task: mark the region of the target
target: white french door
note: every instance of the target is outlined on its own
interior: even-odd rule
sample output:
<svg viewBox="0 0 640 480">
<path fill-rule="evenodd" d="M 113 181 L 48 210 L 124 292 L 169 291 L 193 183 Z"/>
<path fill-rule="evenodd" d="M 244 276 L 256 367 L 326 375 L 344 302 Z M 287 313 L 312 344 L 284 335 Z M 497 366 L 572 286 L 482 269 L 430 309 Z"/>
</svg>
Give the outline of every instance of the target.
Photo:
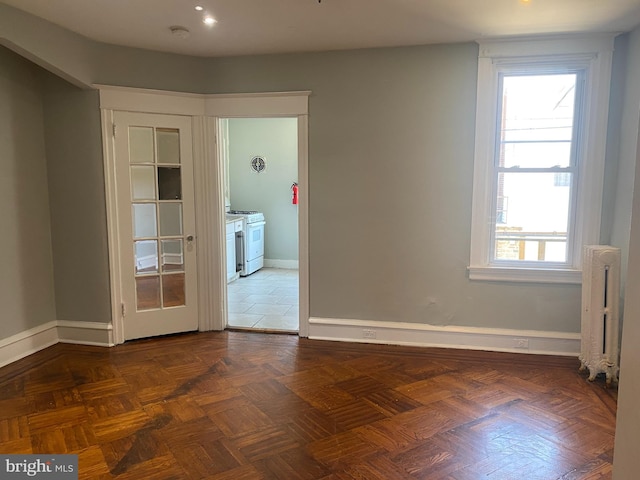
<svg viewBox="0 0 640 480">
<path fill-rule="evenodd" d="M 198 316 L 193 167 L 193 149 L 191 117 L 183 116 L 114 112 L 115 136 L 115 171 L 117 204 L 124 340 L 198 330 Z"/>
</svg>

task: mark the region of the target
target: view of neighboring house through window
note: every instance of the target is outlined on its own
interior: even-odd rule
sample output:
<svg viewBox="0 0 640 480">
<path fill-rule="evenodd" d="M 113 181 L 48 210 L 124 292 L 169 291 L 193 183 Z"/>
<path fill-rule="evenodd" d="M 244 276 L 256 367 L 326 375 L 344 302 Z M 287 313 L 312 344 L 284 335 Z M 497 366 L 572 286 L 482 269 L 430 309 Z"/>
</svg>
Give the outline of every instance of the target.
<svg viewBox="0 0 640 480">
<path fill-rule="evenodd" d="M 581 75 L 578 71 L 569 73 L 500 74 L 498 80 L 498 122 L 496 136 L 494 183 L 495 221 L 492 238 L 492 261 L 534 261 L 566 263 L 570 261 L 571 245 L 568 239 L 572 232 L 576 168 L 578 150 L 574 140 L 579 129 L 579 101 Z"/>
<path fill-rule="evenodd" d="M 609 92 L 614 35 L 598 35 L 546 37 L 506 40 L 489 40 L 479 42 L 472 210 L 469 274 L 471 280 L 510 281 L 577 284 L 581 282 L 582 254 L 584 246 L 599 243 L 602 206 Z"/>
</svg>

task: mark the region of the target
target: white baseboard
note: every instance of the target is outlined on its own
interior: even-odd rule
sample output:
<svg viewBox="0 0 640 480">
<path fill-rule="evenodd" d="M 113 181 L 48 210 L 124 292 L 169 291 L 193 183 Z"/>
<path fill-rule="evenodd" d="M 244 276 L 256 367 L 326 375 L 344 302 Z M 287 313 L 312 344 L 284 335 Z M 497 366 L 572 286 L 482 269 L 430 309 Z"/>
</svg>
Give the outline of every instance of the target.
<svg viewBox="0 0 640 480">
<path fill-rule="evenodd" d="M 93 322 L 67 321 L 60 320 L 50 322 L 19 333 L 5 339 L 0 339 L 0 367 L 4 366 L 58 343 L 70 343 L 86 345 L 103 346 L 114 346 L 112 324 Z"/>
<path fill-rule="evenodd" d="M 264 259 L 264 267 L 272 268 L 293 269 L 299 269 L 299 260 L 290 260 L 268 259 Z"/>
<path fill-rule="evenodd" d="M 309 318 L 309 338 L 315 339 L 350 342 L 387 344 L 509 352 L 520 353 L 572 356 L 578 356 L 580 352 L 581 338 L 580 334 L 563 332 L 448 326 L 438 326 L 421 324 L 341 319 L 323 318 Z"/>
<path fill-rule="evenodd" d="M 5 339 L 0 340 L 0 367 L 4 366 L 57 343 L 58 343 L 57 322 L 52 321 L 19 333 Z"/>
<path fill-rule="evenodd" d="M 100 346 L 109 347 L 115 345 L 113 338 L 113 329 L 111 324 L 95 322 L 88 322 L 74 321 L 58 320 L 57 325 L 58 336 L 61 343 L 65 343 Z"/>
<path fill-rule="evenodd" d="M 365 343 L 374 343 L 416 346 L 465 349 L 570 356 L 579 356 L 581 337 L 579 333 L 449 326 L 438 326 L 407 323 L 321 318 L 309 318 L 309 338 L 313 339 Z M 4 366 L 57 343 L 67 343 L 108 347 L 114 345 L 112 325 L 107 323 L 70 321 L 61 320 L 46 323 L 4 339 L 0 340 L 0 367 Z M 364 338 L 365 332 L 371 337 Z"/>
</svg>

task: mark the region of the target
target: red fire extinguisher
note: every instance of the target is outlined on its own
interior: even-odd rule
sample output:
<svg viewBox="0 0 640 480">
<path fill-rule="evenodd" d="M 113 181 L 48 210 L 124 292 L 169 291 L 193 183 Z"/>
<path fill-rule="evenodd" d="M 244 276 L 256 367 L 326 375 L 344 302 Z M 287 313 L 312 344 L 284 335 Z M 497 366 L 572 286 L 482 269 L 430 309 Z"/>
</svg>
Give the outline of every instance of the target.
<svg viewBox="0 0 640 480">
<path fill-rule="evenodd" d="M 292 191 L 292 204 L 297 205 L 298 203 L 298 184 L 294 182 L 291 187 Z"/>
</svg>

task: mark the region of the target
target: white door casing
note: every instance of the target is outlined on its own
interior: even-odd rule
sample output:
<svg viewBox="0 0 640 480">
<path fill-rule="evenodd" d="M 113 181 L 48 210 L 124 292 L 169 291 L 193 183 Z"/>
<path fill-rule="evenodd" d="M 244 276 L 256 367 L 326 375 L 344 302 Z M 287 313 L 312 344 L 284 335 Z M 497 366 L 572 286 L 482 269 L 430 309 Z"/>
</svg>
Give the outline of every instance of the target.
<svg viewBox="0 0 640 480">
<path fill-rule="evenodd" d="M 193 180 L 193 150 L 190 117 L 123 112 L 115 112 L 113 116 L 114 126 L 114 149 L 118 230 L 118 241 L 120 249 L 120 287 L 123 321 L 123 335 L 125 340 L 196 330 L 198 325 L 197 272 L 195 241 L 195 210 Z"/>
<path fill-rule="evenodd" d="M 310 92 L 301 92 L 215 95 L 206 96 L 205 113 L 208 117 L 208 138 L 221 138 L 223 122 L 229 118 L 262 118 L 285 117 L 296 118 L 298 126 L 298 183 L 299 187 L 298 206 L 299 284 L 299 336 L 308 337 L 310 311 L 309 304 L 309 282 L 308 191 L 308 98 Z M 225 181 L 225 156 L 222 143 L 210 145 L 215 154 L 216 173 L 217 211 L 212 213 L 216 226 L 213 234 L 224 239 L 225 219 L 224 211 L 226 186 Z M 220 281 L 218 295 L 222 309 L 221 315 L 215 319 L 215 329 L 224 329 L 228 316 L 226 273 L 221 270 L 216 274 Z"/>
<path fill-rule="evenodd" d="M 299 311 L 299 336 L 308 337 L 309 315 L 309 259 L 308 216 L 308 103 L 309 91 L 265 93 L 205 95 L 102 85 L 93 85 L 100 91 L 107 218 L 113 337 L 116 345 L 125 341 L 122 307 L 123 302 L 120 234 L 115 163 L 115 144 L 113 134 L 114 117 L 121 111 L 186 116 L 192 124 L 196 220 L 197 280 L 198 330 L 203 331 L 224 329 L 227 314 L 226 295 L 226 269 L 224 199 L 224 169 L 218 156 L 216 143 L 218 118 L 247 117 L 272 117 L 285 116 L 298 118 L 298 149 L 299 219 L 298 226 L 299 248 Z"/>
</svg>

